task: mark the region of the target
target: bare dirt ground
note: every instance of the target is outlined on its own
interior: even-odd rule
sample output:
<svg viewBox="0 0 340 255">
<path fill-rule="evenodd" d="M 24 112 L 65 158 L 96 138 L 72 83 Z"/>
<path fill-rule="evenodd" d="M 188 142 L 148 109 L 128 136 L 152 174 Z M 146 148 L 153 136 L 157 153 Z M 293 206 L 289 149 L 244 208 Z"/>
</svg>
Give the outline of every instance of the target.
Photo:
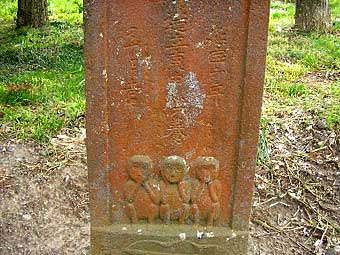
<svg viewBox="0 0 340 255">
<path fill-rule="evenodd" d="M 297 109 L 287 116 L 275 115 L 268 126 L 269 150 L 271 158 L 257 167 L 251 227 L 252 245 L 253 254 L 322 254 L 331 255 L 340 254 L 340 166 L 339 159 L 340 143 L 338 130 L 330 130 L 322 119 L 308 118 L 305 112 Z M 52 144 L 47 148 L 29 144 L 19 144 L 16 140 L 0 140 L 0 255 L 25 254 L 89 254 L 89 220 L 86 159 L 84 140 L 84 130 L 80 129 L 77 135 L 71 135 L 66 131 L 52 140 Z"/>
<path fill-rule="evenodd" d="M 12 141 L 2 141 L 1 145 L 0 170 L 0 210 L 1 214 L 0 223 L 0 255 L 21 254 L 88 254 L 89 248 L 89 223 L 87 177 L 87 169 L 84 160 L 85 149 L 82 138 L 72 138 L 64 136 L 53 140 L 58 142 L 54 147 L 55 151 L 51 151 L 52 155 L 46 156 L 46 150 L 27 144 L 22 145 Z M 57 151 L 61 146 L 63 150 Z"/>
<path fill-rule="evenodd" d="M 270 156 L 270 160 L 258 164 L 256 175 L 252 219 L 252 235 L 255 245 L 256 254 L 321 254 L 331 255 L 340 254 L 340 129 L 337 125 L 331 129 L 327 126 L 326 121 L 319 118 L 316 113 L 303 108 L 303 99 L 294 103 L 294 107 L 288 107 L 280 112 L 268 113 L 266 107 L 276 100 L 271 98 L 269 94 L 265 94 L 264 116 L 270 116 L 270 121 L 267 128 L 268 134 L 268 148 Z M 329 86 L 329 79 L 313 74 L 309 74 L 302 78 L 311 90 L 313 86 Z M 320 102 L 327 103 L 327 98 L 322 98 Z"/>
</svg>

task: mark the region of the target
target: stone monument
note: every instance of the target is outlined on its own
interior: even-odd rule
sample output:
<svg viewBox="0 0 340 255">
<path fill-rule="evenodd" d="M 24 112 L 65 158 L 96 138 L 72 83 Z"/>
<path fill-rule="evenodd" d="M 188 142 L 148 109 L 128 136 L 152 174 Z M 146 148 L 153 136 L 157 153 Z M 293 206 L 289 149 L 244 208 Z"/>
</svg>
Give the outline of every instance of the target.
<svg viewBox="0 0 340 255">
<path fill-rule="evenodd" d="M 87 146 L 90 189 L 91 231 L 91 254 L 156 254 L 247 254 L 248 225 L 252 201 L 253 183 L 264 75 L 269 7 L 269 0 L 143 0 L 133 1 L 85 0 L 85 47 L 87 116 Z"/>
</svg>

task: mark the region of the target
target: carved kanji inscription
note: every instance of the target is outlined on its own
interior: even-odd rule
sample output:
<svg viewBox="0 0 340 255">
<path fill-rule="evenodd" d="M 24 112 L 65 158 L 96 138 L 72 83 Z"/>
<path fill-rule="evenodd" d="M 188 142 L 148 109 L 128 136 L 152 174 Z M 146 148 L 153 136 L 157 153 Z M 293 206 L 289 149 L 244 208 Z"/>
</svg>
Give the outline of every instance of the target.
<svg viewBox="0 0 340 255">
<path fill-rule="evenodd" d="M 85 0 L 85 48 L 87 108 L 86 112 L 88 165 L 90 186 L 91 233 L 93 254 L 203 254 L 246 254 L 245 242 L 247 235 L 253 191 L 254 170 L 263 85 L 269 0 L 143 0 L 133 1 Z M 229 238 L 236 234 L 236 238 Z"/>
</svg>

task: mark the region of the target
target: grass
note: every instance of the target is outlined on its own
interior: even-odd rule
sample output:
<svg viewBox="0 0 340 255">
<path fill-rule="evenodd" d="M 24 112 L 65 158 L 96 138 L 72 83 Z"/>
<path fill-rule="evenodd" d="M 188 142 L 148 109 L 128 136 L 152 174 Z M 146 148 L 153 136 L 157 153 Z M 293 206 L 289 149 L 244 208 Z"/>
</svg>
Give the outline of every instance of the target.
<svg viewBox="0 0 340 255">
<path fill-rule="evenodd" d="M 73 127 L 78 118 L 84 116 L 85 106 L 83 48 L 82 13 L 82 6 L 80 1 L 66 1 L 56 0 L 49 1 L 49 25 L 41 29 L 26 28 L 22 29 L 15 29 L 16 1 L 6 1 L 0 3 L 1 30 L 0 41 L 0 96 L 0 124 L 10 130 L 9 134 L 23 140 L 34 140 L 41 143 L 47 142 L 64 127 Z"/>
<path fill-rule="evenodd" d="M 339 81 L 340 69 L 340 55 L 339 24 L 340 10 L 337 0 L 331 1 L 332 14 L 335 24 L 333 28 L 334 32 L 327 34 L 306 34 L 293 30 L 294 20 L 294 4 L 285 4 L 279 1 L 272 1 L 270 24 L 269 43 L 267 61 L 267 68 L 265 88 L 274 103 L 266 105 L 270 114 L 283 111 L 281 109 L 294 109 L 301 106 L 306 112 L 313 112 L 317 118 L 325 119 L 331 128 L 338 128 L 340 123 L 339 112 L 340 99 L 339 94 L 340 85 Z M 322 82 L 313 81 L 307 78 L 317 75 L 324 76 L 331 75 L 333 79 L 324 78 Z"/>
<path fill-rule="evenodd" d="M 261 164 L 269 161 L 270 159 L 270 153 L 268 149 L 268 140 L 267 138 L 269 133 L 267 128 L 269 120 L 265 117 L 263 117 L 260 122 L 259 142 L 258 147 L 257 159 L 256 159 L 258 164 Z"/>
<path fill-rule="evenodd" d="M 27 28 L 23 29 L 15 29 L 16 8 L 17 2 L 12 0 L 1 0 L 0 5 L 0 122 L 4 134 L 24 140 L 33 140 L 39 143 L 46 143 L 63 128 L 73 128 L 79 124 L 78 120 L 84 116 L 85 111 L 83 44 L 82 17 L 83 8 L 81 0 L 49 0 L 49 25 L 40 29 Z M 340 7 L 335 0 L 331 0 L 332 15 L 334 20 L 334 32 L 327 34 L 304 34 L 291 29 L 294 23 L 294 4 L 272 1 L 271 6 L 270 30 L 265 89 L 270 98 L 263 116 L 260 140 L 260 154 L 257 158 L 261 161 L 267 160 L 268 156 L 266 150 L 266 123 L 278 112 L 288 112 L 298 107 L 314 115 L 318 118 L 326 120 L 330 128 L 337 128 L 340 124 L 340 82 L 336 80 L 340 67 L 340 49 L 339 32 Z M 307 78 L 314 74 L 333 75 L 334 79 L 327 79 L 321 83 L 313 82 Z"/>
</svg>

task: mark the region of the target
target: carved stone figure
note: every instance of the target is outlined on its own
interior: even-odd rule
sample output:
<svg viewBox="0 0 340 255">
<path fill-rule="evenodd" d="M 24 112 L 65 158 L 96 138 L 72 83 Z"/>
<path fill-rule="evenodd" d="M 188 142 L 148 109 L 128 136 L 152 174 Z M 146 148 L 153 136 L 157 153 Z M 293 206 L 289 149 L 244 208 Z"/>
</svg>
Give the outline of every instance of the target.
<svg viewBox="0 0 340 255">
<path fill-rule="evenodd" d="M 194 180 L 192 184 L 191 207 L 191 213 L 195 224 L 196 223 L 200 223 L 201 220 L 205 221 L 208 226 L 213 225 L 214 221 L 217 221 L 219 217 L 220 211 L 221 184 L 218 179 L 219 169 L 219 161 L 212 157 L 198 157 L 194 162 L 192 167 L 195 174 L 196 180 Z"/>
<path fill-rule="evenodd" d="M 127 202 L 127 213 L 132 223 L 137 223 L 138 220 L 147 219 L 150 224 L 159 216 L 159 191 L 160 189 L 159 184 L 152 176 L 152 171 L 153 165 L 151 160 L 148 156 L 140 155 L 135 155 L 130 157 L 128 163 L 128 169 L 129 179 L 125 185 L 125 198 Z"/>
<path fill-rule="evenodd" d="M 190 195 L 190 185 L 185 179 L 188 169 L 186 163 L 184 159 L 178 156 L 169 156 L 164 159 L 161 164 L 161 174 L 163 179 L 160 186 L 161 188 L 161 198 L 160 213 L 160 217 L 165 223 L 169 223 L 170 221 L 177 220 L 180 224 L 184 224 L 189 215 L 190 205 L 189 207 Z"/>
</svg>

